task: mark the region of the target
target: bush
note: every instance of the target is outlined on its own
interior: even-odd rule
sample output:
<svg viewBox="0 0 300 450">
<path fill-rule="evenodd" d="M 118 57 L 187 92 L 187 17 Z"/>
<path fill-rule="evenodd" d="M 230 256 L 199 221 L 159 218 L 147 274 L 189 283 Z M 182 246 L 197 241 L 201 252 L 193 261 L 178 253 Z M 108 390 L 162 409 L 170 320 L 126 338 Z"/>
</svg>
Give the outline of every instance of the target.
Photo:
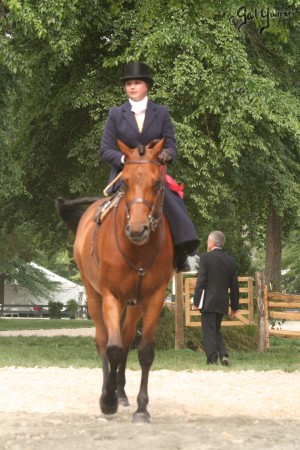
<svg viewBox="0 0 300 450">
<path fill-rule="evenodd" d="M 175 310 L 168 306 L 164 306 L 161 315 L 159 319 L 157 328 L 155 336 L 155 348 L 159 350 L 167 350 L 174 349 L 175 341 Z M 184 344 L 185 348 L 190 349 L 196 351 L 202 351 L 202 337 L 201 330 L 197 327 L 184 327 Z"/>
<path fill-rule="evenodd" d="M 52 301 L 50 300 L 48 304 L 50 318 L 61 318 L 61 311 L 63 307 L 63 303 L 59 302 Z"/>
<path fill-rule="evenodd" d="M 222 330 L 226 346 L 230 352 L 232 350 L 239 351 L 248 351 L 257 350 L 258 340 L 258 327 L 255 325 L 249 325 L 247 326 L 243 326 L 223 327 Z M 161 313 L 158 323 L 154 339 L 155 343 L 155 348 L 158 350 L 170 350 L 175 348 L 175 310 L 165 305 Z M 203 345 L 202 331 L 201 327 L 188 327 L 184 325 L 184 348 L 195 351 L 204 352 Z M 132 345 L 132 349 L 137 348 L 140 342 L 142 335 L 142 322 L 139 322 L 137 326 L 137 331 L 135 339 Z M 185 318 L 183 312 L 183 320 L 185 325 Z"/>
<path fill-rule="evenodd" d="M 70 315 L 70 319 L 74 319 L 77 317 L 78 313 L 78 304 L 76 300 L 72 299 L 69 299 L 67 303 L 66 310 L 69 314 Z"/>
<path fill-rule="evenodd" d="M 222 331 L 226 345 L 229 351 L 231 350 L 240 351 L 251 351 L 257 349 L 258 337 L 258 329 L 256 325 L 251 325 L 247 326 L 223 327 Z M 175 311 L 167 306 L 165 306 L 159 320 L 155 336 L 155 348 L 159 350 L 167 350 L 174 349 L 175 341 Z M 201 327 L 188 327 L 184 325 L 184 344 L 185 348 L 195 351 L 203 351 L 203 343 Z M 184 324 L 186 319 L 183 316 Z"/>
</svg>

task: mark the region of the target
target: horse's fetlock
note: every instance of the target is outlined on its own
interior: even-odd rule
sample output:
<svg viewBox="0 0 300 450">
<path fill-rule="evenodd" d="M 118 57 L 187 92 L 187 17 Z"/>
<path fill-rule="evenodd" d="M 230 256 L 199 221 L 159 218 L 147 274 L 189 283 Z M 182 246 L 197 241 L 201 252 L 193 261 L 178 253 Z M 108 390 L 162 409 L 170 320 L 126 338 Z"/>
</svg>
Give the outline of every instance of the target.
<svg viewBox="0 0 300 450">
<path fill-rule="evenodd" d="M 147 406 L 149 401 L 149 397 L 147 391 L 140 391 L 137 399 L 138 405 L 139 406 L 139 410 L 145 410 L 146 406 Z"/>
</svg>

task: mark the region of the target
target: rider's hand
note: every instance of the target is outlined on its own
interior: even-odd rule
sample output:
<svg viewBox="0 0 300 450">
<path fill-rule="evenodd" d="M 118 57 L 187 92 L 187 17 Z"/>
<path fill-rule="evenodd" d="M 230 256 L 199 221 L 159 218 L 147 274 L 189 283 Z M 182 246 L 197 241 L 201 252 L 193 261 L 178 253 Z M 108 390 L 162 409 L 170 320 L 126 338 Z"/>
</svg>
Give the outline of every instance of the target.
<svg viewBox="0 0 300 450">
<path fill-rule="evenodd" d="M 164 148 L 160 153 L 158 156 L 158 160 L 161 164 L 165 164 L 171 161 L 172 157 L 170 151 L 166 148 Z"/>
</svg>

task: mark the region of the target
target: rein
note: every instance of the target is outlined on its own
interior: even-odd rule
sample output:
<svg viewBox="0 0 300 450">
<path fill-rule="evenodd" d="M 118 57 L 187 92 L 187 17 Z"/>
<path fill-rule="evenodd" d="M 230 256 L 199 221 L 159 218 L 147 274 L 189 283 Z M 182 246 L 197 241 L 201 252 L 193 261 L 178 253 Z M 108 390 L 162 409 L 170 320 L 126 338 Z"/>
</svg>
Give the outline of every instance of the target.
<svg viewBox="0 0 300 450">
<path fill-rule="evenodd" d="M 114 209 L 114 231 L 115 241 L 117 245 L 118 249 L 123 257 L 130 267 L 136 271 L 138 275 L 138 284 L 136 298 L 132 300 L 130 304 L 133 306 L 139 302 L 141 292 L 142 280 L 147 271 L 151 266 L 157 257 L 161 249 L 163 243 L 164 237 L 164 226 L 162 222 L 161 229 L 161 234 L 160 241 L 157 247 L 153 256 L 148 262 L 145 267 L 139 267 L 131 261 L 122 249 L 119 242 L 117 234 L 117 227 L 116 214 L 117 206 Z"/>
</svg>

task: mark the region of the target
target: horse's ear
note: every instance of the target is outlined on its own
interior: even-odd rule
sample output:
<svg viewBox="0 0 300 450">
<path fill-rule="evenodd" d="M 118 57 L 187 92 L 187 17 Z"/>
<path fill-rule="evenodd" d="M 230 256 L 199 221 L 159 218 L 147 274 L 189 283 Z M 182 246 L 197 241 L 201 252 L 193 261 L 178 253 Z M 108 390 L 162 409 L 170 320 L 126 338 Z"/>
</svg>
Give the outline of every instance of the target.
<svg viewBox="0 0 300 450">
<path fill-rule="evenodd" d="M 124 155 L 129 156 L 132 152 L 134 150 L 124 144 L 122 141 L 118 140 L 117 139 L 117 144 L 120 150 Z"/>
<path fill-rule="evenodd" d="M 153 156 L 158 156 L 158 155 L 162 150 L 164 147 L 164 141 L 165 141 L 163 137 L 162 139 L 158 141 L 155 145 L 152 150 Z"/>
</svg>

